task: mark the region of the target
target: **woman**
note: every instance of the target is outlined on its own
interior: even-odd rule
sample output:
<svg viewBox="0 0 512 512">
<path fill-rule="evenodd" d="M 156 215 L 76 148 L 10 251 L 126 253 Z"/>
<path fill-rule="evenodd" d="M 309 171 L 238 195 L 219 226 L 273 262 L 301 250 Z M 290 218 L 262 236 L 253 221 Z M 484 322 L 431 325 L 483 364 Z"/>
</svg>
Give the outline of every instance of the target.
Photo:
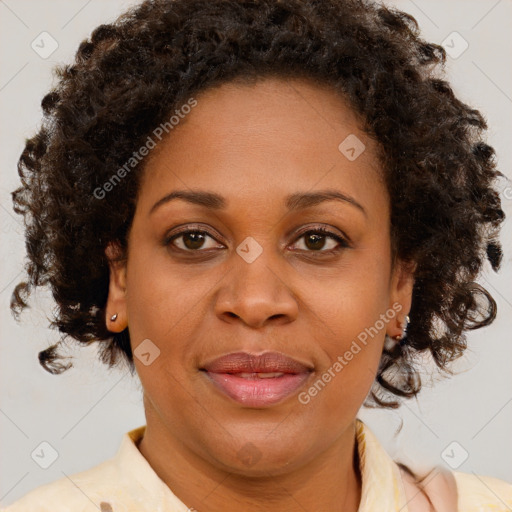
<svg viewBox="0 0 512 512">
<path fill-rule="evenodd" d="M 28 280 L 15 288 L 12 309 L 20 312 L 33 287 L 49 283 L 60 311 L 53 325 L 82 344 L 99 343 L 102 360 L 110 366 L 125 358 L 142 381 L 147 424 L 126 434 L 115 458 L 87 471 L 34 490 L 5 511 L 53 510 L 278 511 L 507 510 L 512 506 L 512 484 L 493 478 L 435 468 L 427 475 L 418 475 L 391 459 L 356 413 L 364 402 L 396 408 L 396 397 L 416 397 L 421 387 L 413 356 L 429 351 L 441 369 L 465 351 L 464 331 L 489 325 L 497 314 L 494 298 L 475 281 L 486 259 L 497 272 L 503 255 L 497 233 L 504 216 L 494 182 L 498 175 L 491 148 L 481 140 L 486 126 L 480 113 L 459 101 L 437 70 L 445 57 L 442 47 L 421 40 L 413 17 L 364 1 L 250 1 L 159 0 L 140 4 L 112 24 L 99 26 L 78 50 L 74 65 L 60 68 L 60 82 L 42 101 L 46 123 L 27 144 L 18 164 L 23 185 L 13 193 L 15 208 L 27 221 Z M 53 374 L 68 368 L 59 361 L 58 345 L 40 353 L 41 364 Z"/>
</svg>

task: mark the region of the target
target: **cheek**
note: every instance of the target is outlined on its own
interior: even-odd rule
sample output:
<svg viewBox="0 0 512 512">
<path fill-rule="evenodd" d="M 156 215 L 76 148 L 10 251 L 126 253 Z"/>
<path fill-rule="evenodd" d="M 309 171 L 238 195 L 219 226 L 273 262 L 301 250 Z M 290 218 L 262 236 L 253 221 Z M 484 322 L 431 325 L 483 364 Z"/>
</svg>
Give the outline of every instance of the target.
<svg viewBox="0 0 512 512">
<path fill-rule="evenodd" d="M 159 403 L 174 404 L 173 409 L 185 406 L 190 398 L 191 387 L 198 378 L 195 362 L 203 350 L 204 339 L 213 337 L 208 325 L 211 313 L 211 294 L 215 286 L 222 278 L 222 273 L 206 269 L 200 272 L 191 266 L 187 269 L 171 264 L 170 260 L 159 254 L 153 257 L 151 265 L 147 264 L 148 258 L 141 257 L 134 252 L 128 267 L 128 287 L 127 306 L 129 313 L 129 326 L 132 349 L 138 373 L 146 393 Z M 137 360 L 137 354 L 147 349 L 159 355 L 150 365 L 145 365 L 143 360 Z"/>
<path fill-rule="evenodd" d="M 385 329 L 378 329 L 380 311 L 373 319 L 366 308 L 359 308 L 352 303 L 347 303 L 346 307 L 336 318 L 336 323 L 325 327 L 321 344 L 324 357 L 312 382 L 298 398 L 300 403 L 312 406 L 310 412 L 323 418 L 334 425 L 348 417 L 354 417 L 365 399 L 375 379 L 383 348 Z"/>
<path fill-rule="evenodd" d="M 323 325 L 327 336 L 332 342 L 329 346 L 329 353 L 334 357 L 340 354 L 339 350 L 344 350 L 347 344 L 369 329 L 381 331 L 385 331 L 385 325 L 378 321 L 385 312 L 389 306 L 389 274 L 387 270 L 388 260 L 384 257 L 380 260 L 375 257 L 376 251 L 365 250 L 354 252 L 343 268 L 337 270 L 321 281 L 309 281 L 307 302 Z"/>
<path fill-rule="evenodd" d="M 396 311 L 389 307 L 389 274 L 382 270 L 387 263 L 386 257 L 380 262 L 368 252 L 355 255 L 354 262 L 336 275 L 332 275 L 328 287 L 323 283 L 310 283 L 308 303 L 311 310 L 310 319 L 316 324 L 314 338 L 325 356 L 314 384 L 304 401 L 319 395 L 323 395 L 316 406 L 334 411 L 348 406 L 357 411 L 371 387 L 376 375 L 383 348 L 387 324 L 395 318 Z"/>
<path fill-rule="evenodd" d="M 165 343 L 171 339 L 179 339 L 178 334 L 188 327 L 196 314 L 196 309 L 202 309 L 205 299 L 212 285 L 208 278 L 209 272 L 203 273 L 203 278 L 194 277 L 192 269 L 185 269 L 172 264 L 171 260 L 165 256 L 165 252 L 158 248 L 148 251 L 149 257 L 141 250 L 138 254 L 134 251 L 128 265 L 127 281 L 128 285 L 127 306 L 129 313 L 130 333 L 134 332 L 136 336 L 144 338 L 152 336 L 161 343 Z"/>
</svg>

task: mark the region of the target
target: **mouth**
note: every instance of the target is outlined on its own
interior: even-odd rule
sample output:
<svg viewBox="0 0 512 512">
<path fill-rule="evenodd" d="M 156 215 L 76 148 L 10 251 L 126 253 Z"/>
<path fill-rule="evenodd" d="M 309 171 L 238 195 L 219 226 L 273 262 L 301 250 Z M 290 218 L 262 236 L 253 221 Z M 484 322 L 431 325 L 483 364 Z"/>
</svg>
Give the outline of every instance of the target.
<svg viewBox="0 0 512 512">
<path fill-rule="evenodd" d="M 225 396 L 247 407 L 267 407 L 282 401 L 296 392 L 309 378 L 315 369 L 310 365 L 304 364 L 283 354 L 275 352 L 266 352 L 260 355 L 254 355 L 244 352 L 236 352 L 216 359 L 206 364 L 201 368 L 210 383 Z"/>
</svg>

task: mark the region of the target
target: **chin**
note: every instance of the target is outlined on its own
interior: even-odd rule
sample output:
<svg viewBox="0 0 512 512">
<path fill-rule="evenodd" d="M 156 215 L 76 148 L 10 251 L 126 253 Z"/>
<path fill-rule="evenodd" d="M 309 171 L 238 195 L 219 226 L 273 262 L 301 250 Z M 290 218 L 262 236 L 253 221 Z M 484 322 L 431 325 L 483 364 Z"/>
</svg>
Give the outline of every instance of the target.
<svg viewBox="0 0 512 512">
<path fill-rule="evenodd" d="M 278 476 L 286 474 L 296 469 L 296 465 L 291 462 L 289 458 L 285 461 L 280 461 L 270 460 L 264 456 L 256 462 L 243 462 L 238 459 L 231 460 L 231 466 L 227 461 L 227 464 L 222 466 L 222 469 L 241 477 L 267 479 L 274 478 Z"/>
<path fill-rule="evenodd" d="M 283 443 L 278 440 L 274 443 L 270 442 L 256 442 L 248 440 L 244 442 L 236 442 L 236 451 L 232 452 L 233 444 L 230 442 L 230 449 L 217 453 L 210 451 L 210 457 L 214 459 L 214 463 L 219 469 L 245 477 L 256 478 L 262 478 L 276 476 L 287 473 L 301 466 L 301 461 L 297 459 L 297 455 L 303 458 L 304 454 L 298 452 L 296 443 L 290 443 L 290 446 L 283 446 Z M 303 465 L 307 462 L 303 460 Z"/>
</svg>

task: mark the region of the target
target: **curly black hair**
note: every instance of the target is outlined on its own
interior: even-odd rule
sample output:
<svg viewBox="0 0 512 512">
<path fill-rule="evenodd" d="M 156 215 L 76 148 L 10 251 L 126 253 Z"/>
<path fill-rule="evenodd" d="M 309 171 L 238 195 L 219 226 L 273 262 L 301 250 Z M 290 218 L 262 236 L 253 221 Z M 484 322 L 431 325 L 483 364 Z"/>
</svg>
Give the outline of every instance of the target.
<svg viewBox="0 0 512 512">
<path fill-rule="evenodd" d="M 488 325 L 496 316 L 496 304 L 489 292 L 475 281 L 487 259 L 497 272 L 503 255 L 497 232 L 505 217 L 494 181 L 500 177 L 493 148 L 482 140 L 487 125 L 481 113 L 457 99 L 443 75 L 446 56 L 443 47 L 421 40 L 416 20 L 406 13 L 367 0 L 147 0 L 131 9 L 112 23 L 98 26 L 78 48 L 73 65 L 57 66 L 58 84 L 42 99 L 43 121 L 40 131 L 27 141 L 17 166 L 22 185 L 12 193 L 15 212 L 24 215 L 28 258 L 26 279 L 15 287 L 10 307 L 17 320 L 33 287 L 48 285 L 59 308 L 50 324 L 63 334 L 59 342 L 39 353 L 40 362 L 50 373 L 60 373 L 70 367 L 59 362 L 58 345 L 70 337 L 82 344 L 99 343 L 99 358 L 111 368 L 124 357 L 133 373 L 134 367 L 128 328 L 116 335 L 107 329 L 105 307 L 108 295 L 109 269 L 105 249 L 110 241 L 120 246 L 120 260 L 127 259 L 127 240 L 146 158 L 136 162 L 131 173 L 104 194 L 102 188 L 159 126 L 194 94 L 229 81 L 253 83 L 266 77 L 302 78 L 334 88 L 362 118 L 364 131 L 378 143 L 382 171 L 390 196 L 392 249 L 394 258 L 415 265 L 413 297 L 406 339 L 392 348 L 385 347 L 367 406 L 399 407 L 396 397 L 414 397 L 422 387 L 414 356 L 429 350 L 438 368 L 451 374 L 448 364 L 462 355 L 467 345 L 464 331 Z"/>
</svg>

